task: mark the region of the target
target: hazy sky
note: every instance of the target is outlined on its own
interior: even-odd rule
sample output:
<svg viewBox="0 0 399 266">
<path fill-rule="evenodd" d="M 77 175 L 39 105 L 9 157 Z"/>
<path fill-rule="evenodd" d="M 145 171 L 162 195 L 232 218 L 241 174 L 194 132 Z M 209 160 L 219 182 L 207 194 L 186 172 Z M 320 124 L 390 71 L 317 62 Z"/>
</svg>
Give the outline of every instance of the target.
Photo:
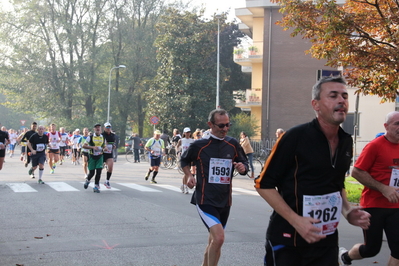
<svg viewBox="0 0 399 266">
<path fill-rule="evenodd" d="M 231 21 L 234 17 L 235 19 L 234 10 L 236 8 L 245 7 L 245 0 L 191 0 L 191 2 L 195 5 L 199 6 L 203 5 L 206 9 L 206 11 L 205 16 L 208 17 L 212 15 L 216 12 L 228 12 L 229 10 L 229 15 L 228 17 Z M 4 4 L 8 2 L 8 0 L 0 0 L 0 6 L 1 4 L 4 8 Z M 187 2 L 190 0 L 182 0 Z"/>
<path fill-rule="evenodd" d="M 234 9 L 237 8 L 245 7 L 245 0 L 192 0 L 192 3 L 199 6 L 203 5 L 206 9 L 206 11 L 205 16 L 209 16 L 215 14 L 213 13 L 221 12 L 225 12 L 230 11 L 229 14 L 229 19 L 233 19 L 235 17 L 234 13 Z"/>
</svg>

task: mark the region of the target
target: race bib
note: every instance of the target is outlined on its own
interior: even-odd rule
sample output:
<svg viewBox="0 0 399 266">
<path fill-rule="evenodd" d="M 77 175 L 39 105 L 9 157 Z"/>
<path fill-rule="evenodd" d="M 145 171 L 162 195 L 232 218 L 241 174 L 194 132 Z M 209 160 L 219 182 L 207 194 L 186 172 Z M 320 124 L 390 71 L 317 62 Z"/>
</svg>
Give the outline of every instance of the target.
<svg viewBox="0 0 399 266">
<path fill-rule="evenodd" d="M 157 157 L 159 157 L 161 154 L 161 149 L 157 148 L 153 148 L 153 151 L 152 156 Z"/>
<path fill-rule="evenodd" d="M 104 153 L 111 154 L 112 152 L 113 145 L 112 144 L 108 144 L 106 145 L 107 149 L 106 152 L 104 149 Z"/>
<path fill-rule="evenodd" d="M 389 186 L 396 187 L 394 188 L 399 188 L 399 169 L 395 168 L 393 168 L 392 171 L 391 175 L 390 180 Z"/>
<path fill-rule="evenodd" d="M 339 192 L 335 192 L 329 194 L 312 196 L 308 195 L 303 195 L 303 217 L 311 217 L 320 220 L 320 222 L 314 225 L 322 230 L 321 234 L 329 235 L 334 233 L 337 227 L 340 220 L 341 213 L 342 207 L 342 200 L 341 196 Z"/>
<path fill-rule="evenodd" d="M 96 156 L 103 154 L 102 153 L 102 147 L 98 146 L 95 146 L 95 149 L 93 149 L 93 155 Z"/>
<path fill-rule="evenodd" d="M 230 184 L 231 182 L 232 165 L 232 161 L 231 159 L 227 159 L 211 158 L 209 168 L 209 178 L 208 182 L 210 183 L 217 184 Z"/>
<path fill-rule="evenodd" d="M 36 146 L 36 150 L 37 152 L 41 152 L 45 150 L 45 144 L 37 144 Z"/>
</svg>

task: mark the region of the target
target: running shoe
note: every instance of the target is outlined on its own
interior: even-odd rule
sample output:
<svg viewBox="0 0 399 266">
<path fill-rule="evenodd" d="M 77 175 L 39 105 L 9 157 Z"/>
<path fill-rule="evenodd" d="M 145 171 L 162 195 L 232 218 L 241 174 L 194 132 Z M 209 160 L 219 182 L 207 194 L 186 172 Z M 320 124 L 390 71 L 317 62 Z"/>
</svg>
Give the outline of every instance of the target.
<svg viewBox="0 0 399 266">
<path fill-rule="evenodd" d="M 93 192 L 96 193 L 100 193 L 100 189 L 99 185 L 95 185 L 93 189 Z"/>
<path fill-rule="evenodd" d="M 184 185 L 181 185 L 180 188 L 181 192 L 184 193 L 185 193 L 185 189 Z"/>
<path fill-rule="evenodd" d="M 52 168 L 53 169 L 57 168 L 56 167 L 56 163 L 53 163 Z"/>
<path fill-rule="evenodd" d="M 62 159 L 59 164 L 62 165 L 63 163 Z"/>
<path fill-rule="evenodd" d="M 183 193 L 188 194 L 189 194 L 189 189 L 187 185 L 184 185 L 184 188 L 185 192 Z"/>
<path fill-rule="evenodd" d="M 338 257 L 338 261 L 340 266 L 348 266 L 352 264 L 350 262 L 349 264 L 345 262 L 342 255 L 348 251 L 346 248 L 342 247 L 340 247 L 339 250 Z"/>
<path fill-rule="evenodd" d="M 91 182 L 87 179 L 86 179 L 84 184 L 84 188 L 87 189 L 90 183 Z"/>
<path fill-rule="evenodd" d="M 50 172 L 50 174 L 54 174 L 54 169 L 51 169 Z"/>
<path fill-rule="evenodd" d="M 33 169 L 31 167 L 28 172 L 29 175 L 32 175 L 33 171 Z"/>
<path fill-rule="evenodd" d="M 23 157 L 21 155 L 20 160 L 21 161 L 23 161 Z"/>
<path fill-rule="evenodd" d="M 111 187 L 109 181 L 105 181 L 104 184 L 104 185 L 107 189 L 111 189 Z"/>
<path fill-rule="evenodd" d="M 148 180 L 150 173 L 148 172 L 145 177 L 145 180 Z"/>
<path fill-rule="evenodd" d="M 35 178 L 34 174 L 31 174 L 30 177 L 31 179 L 35 179 Z"/>
<path fill-rule="evenodd" d="M 153 178 L 151 181 L 152 184 L 157 184 L 157 180 L 156 182 Z"/>
<path fill-rule="evenodd" d="M 24 166 L 25 165 L 26 168 L 28 166 L 28 162 L 25 162 Z"/>
<path fill-rule="evenodd" d="M 39 179 L 38 182 L 40 184 L 46 184 L 41 180 L 43 179 Z"/>
</svg>

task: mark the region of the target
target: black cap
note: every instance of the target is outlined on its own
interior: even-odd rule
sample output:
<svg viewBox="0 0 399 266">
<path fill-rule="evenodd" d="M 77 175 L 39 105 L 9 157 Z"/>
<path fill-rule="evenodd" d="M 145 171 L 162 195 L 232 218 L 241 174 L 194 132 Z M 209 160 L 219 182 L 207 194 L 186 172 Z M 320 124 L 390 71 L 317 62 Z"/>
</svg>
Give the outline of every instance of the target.
<svg viewBox="0 0 399 266">
<path fill-rule="evenodd" d="M 94 126 L 94 127 L 101 126 L 101 124 L 100 123 L 96 123 Z"/>
</svg>

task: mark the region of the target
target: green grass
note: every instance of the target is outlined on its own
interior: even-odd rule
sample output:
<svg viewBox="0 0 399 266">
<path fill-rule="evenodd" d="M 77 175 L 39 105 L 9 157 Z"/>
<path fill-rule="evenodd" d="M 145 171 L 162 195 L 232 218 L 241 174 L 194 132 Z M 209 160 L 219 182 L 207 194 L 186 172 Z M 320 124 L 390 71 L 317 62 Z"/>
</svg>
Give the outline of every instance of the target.
<svg viewBox="0 0 399 266">
<path fill-rule="evenodd" d="M 350 176 L 348 177 L 347 177 L 345 181 L 345 185 L 348 201 L 352 203 L 359 203 L 361 194 L 364 186 L 357 182 L 357 180 Z"/>
</svg>

